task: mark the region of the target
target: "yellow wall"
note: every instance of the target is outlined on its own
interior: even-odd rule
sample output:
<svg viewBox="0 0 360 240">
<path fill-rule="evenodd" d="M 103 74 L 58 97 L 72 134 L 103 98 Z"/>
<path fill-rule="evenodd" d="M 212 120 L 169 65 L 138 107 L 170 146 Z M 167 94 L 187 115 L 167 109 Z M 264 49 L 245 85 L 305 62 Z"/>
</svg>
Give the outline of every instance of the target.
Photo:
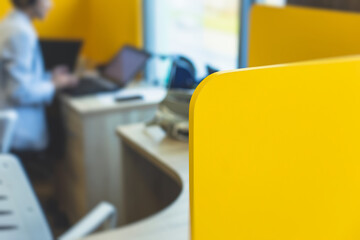
<svg viewBox="0 0 360 240">
<path fill-rule="evenodd" d="M 88 52 L 90 58 L 96 59 L 102 62 L 107 61 L 119 50 L 122 45 L 127 44 L 131 44 L 137 46 L 142 46 L 142 42 L 141 25 L 142 21 L 141 6 L 141 0 L 130 0 L 126 1 L 122 0 L 92 0 L 90 6 L 91 24 L 91 28 L 89 32 L 88 41 L 89 39 L 87 54 Z"/>
<path fill-rule="evenodd" d="M 53 0 L 54 4 L 54 7 L 45 21 L 41 22 L 37 21 L 35 25 L 41 37 L 54 38 L 86 38 L 88 30 L 89 13 L 88 9 L 89 1 L 82 0 Z M 7 13 L 11 11 L 11 5 L 9 4 L 10 0 L 1 0 L 0 5 L 0 17 L 3 18 Z"/>
<path fill-rule="evenodd" d="M 9 11 L 10 7 L 9 1 L 5 0 L 1 0 L 0 3 L 0 18 L 3 18 L 8 11 Z"/>
<path fill-rule="evenodd" d="M 81 38 L 83 39 L 87 37 L 89 17 L 90 19 L 88 8 L 89 4 L 88 0 L 54 0 L 54 6 L 47 19 L 43 22 L 36 22 L 36 27 L 40 33 L 41 37 L 64 38 Z"/>
<path fill-rule="evenodd" d="M 104 62 L 108 60 L 125 44 L 129 44 L 137 46 L 142 46 L 142 10 L 141 0 L 121 1 L 123 0 L 53 0 L 54 4 L 54 8 L 44 22 L 36 22 L 35 24 L 40 36 L 47 38 L 60 38 L 85 39 L 84 55 L 96 62 Z M 0 18 L 3 18 L 11 9 L 9 2 L 11 0 L 0 0 Z"/>
</svg>

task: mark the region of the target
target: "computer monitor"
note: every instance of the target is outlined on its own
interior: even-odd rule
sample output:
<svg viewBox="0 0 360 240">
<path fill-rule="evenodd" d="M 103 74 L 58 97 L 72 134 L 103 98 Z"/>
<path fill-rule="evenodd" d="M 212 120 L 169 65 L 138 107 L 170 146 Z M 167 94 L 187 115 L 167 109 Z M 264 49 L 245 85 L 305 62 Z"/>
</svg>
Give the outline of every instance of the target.
<svg viewBox="0 0 360 240">
<path fill-rule="evenodd" d="M 103 76 L 113 81 L 118 85 L 123 86 L 129 82 L 142 70 L 143 70 L 146 65 L 147 61 L 151 56 L 150 54 L 143 50 L 141 50 L 131 46 L 124 46 L 108 65 L 104 68 L 103 72 Z"/>
<path fill-rule="evenodd" d="M 71 72 L 75 71 L 76 64 L 83 42 L 80 40 L 70 40 L 48 39 L 41 39 L 40 44 L 44 60 L 45 68 L 48 71 L 52 71 L 55 67 L 60 65 L 68 67 Z"/>
</svg>

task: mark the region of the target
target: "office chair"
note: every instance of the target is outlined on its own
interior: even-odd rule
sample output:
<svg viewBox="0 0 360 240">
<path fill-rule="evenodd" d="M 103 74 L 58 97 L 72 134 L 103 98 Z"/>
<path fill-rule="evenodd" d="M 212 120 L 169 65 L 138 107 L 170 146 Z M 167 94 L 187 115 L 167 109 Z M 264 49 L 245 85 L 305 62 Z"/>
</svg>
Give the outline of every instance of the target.
<svg viewBox="0 0 360 240">
<path fill-rule="evenodd" d="M 17 115 L 15 111 L 11 110 L 3 110 L 5 111 L 0 111 L 0 145 L 1 149 L 0 153 L 7 153 L 10 151 L 12 139 L 13 139 L 13 135 L 17 119 Z"/>
<path fill-rule="evenodd" d="M 0 157 L 0 239 L 13 240 L 52 240 L 54 239 L 50 231 L 48 224 L 26 175 L 16 156 L 2 154 Z M 109 203 L 104 202 L 99 205 L 82 220 L 67 232 L 58 238 L 58 240 L 74 240 L 82 238 L 98 229 L 103 224 L 108 220 L 108 228 L 116 228 L 116 209 Z"/>
</svg>

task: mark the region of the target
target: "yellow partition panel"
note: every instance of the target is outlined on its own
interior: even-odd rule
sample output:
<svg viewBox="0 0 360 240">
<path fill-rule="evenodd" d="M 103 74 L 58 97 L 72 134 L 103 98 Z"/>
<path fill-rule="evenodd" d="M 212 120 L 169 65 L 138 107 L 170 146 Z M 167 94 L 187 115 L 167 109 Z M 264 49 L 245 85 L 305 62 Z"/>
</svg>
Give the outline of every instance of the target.
<svg viewBox="0 0 360 240">
<path fill-rule="evenodd" d="M 253 7 L 251 15 L 250 26 L 250 30 L 249 67 L 278 64 L 330 57 L 335 57 L 349 55 L 360 54 L 360 14 L 352 13 L 290 6 L 282 8 L 270 7 L 262 6 L 258 5 Z"/>
<path fill-rule="evenodd" d="M 191 232 L 193 240 L 231 239 L 256 240 L 319 240 L 360 239 L 360 66 L 360 57 L 319 61 L 272 67 L 248 69 L 215 74 L 206 79 L 195 92 L 190 106 L 190 154 Z"/>
</svg>

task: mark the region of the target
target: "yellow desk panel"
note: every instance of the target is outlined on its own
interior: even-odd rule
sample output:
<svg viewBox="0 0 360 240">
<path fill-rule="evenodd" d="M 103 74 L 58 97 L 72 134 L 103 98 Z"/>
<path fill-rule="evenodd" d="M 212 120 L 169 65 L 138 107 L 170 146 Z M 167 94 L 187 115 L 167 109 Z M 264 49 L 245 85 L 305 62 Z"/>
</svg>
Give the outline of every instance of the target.
<svg viewBox="0 0 360 240">
<path fill-rule="evenodd" d="M 249 69 L 215 74 L 206 79 L 196 91 L 191 103 L 190 170 L 191 216 L 192 240 L 232 240 L 236 239 L 251 240 L 350 240 L 360 239 L 360 57 L 348 58 L 263 68 Z"/>
<path fill-rule="evenodd" d="M 349 55 L 360 54 L 360 14 L 300 7 L 289 6 L 281 8 L 257 5 L 253 7 L 251 12 L 249 50 L 249 66 L 253 67 L 311 60 L 316 59 Z"/>
</svg>

